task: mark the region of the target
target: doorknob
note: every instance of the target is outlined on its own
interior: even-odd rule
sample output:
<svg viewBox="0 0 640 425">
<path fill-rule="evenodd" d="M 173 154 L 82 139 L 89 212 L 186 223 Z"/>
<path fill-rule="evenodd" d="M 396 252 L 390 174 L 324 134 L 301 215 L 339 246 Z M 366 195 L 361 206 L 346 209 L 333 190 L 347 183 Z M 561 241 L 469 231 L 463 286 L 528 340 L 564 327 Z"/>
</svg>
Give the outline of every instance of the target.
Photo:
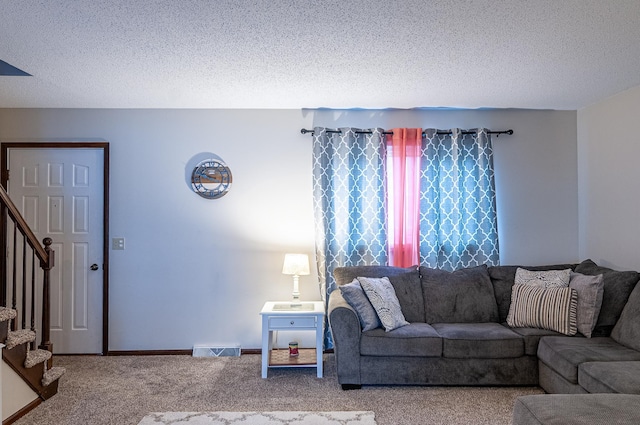
<svg viewBox="0 0 640 425">
<path fill-rule="evenodd" d="M 94 263 L 94 265 L 93 263 L 90 267 L 90 269 L 93 271 L 95 271 L 99 269 L 99 266 L 98 265 Z"/>
</svg>

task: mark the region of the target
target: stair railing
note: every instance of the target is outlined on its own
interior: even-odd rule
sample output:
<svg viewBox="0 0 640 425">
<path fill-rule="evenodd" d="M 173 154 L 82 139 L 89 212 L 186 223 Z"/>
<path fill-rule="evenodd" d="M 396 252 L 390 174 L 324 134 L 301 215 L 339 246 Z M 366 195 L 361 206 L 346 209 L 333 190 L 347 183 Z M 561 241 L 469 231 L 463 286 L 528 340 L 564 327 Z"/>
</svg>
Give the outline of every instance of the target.
<svg viewBox="0 0 640 425">
<path fill-rule="evenodd" d="M 4 188 L 0 184 L 0 254 L 0 305 L 7 306 L 7 299 L 10 291 L 11 297 L 11 307 L 19 312 L 13 323 L 13 331 L 17 330 L 19 321 L 23 329 L 30 329 L 35 332 L 36 310 L 36 261 L 42 270 L 42 291 L 41 308 L 42 314 L 41 341 L 39 348 L 52 351 L 53 345 L 50 339 L 50 271 L 54 265 L 54 252 L 51 247 L 52 238 L 45 238 L 42 246 L 38 241 L 35 235 L 10 198 Z M 30 349 L 35 349 L 33 341 Z M 13 255 L 8 258 L 9 251 Z M 12 264 L 8 268 L 10 259 Z"/>
</svg>

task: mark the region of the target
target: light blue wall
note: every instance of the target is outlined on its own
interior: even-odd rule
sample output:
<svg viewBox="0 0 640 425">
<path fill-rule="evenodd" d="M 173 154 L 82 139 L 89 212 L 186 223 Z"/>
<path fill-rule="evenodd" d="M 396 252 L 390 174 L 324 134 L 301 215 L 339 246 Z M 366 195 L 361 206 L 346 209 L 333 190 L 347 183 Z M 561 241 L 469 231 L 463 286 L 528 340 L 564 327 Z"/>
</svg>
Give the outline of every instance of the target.
<svg viewBox="0 0 640 425">
<path fill-rule="evenodd" d="M 638 176 L 638 160 L 640 156 L 640 134 L 637 129 L 640 106 L 640 87 L 635 87 L 578 111 L 578 135 L 579 185 L 580 190 L 579 207 L 580 214 L 579 249 L 581 257 L 593 259 L 596 263 L 617 269 L 640 270 L 640 256 L 638 252 L 638 242 L 640 238 L 640 182 Z"/>
<path fill-rule="evenodd" d="M 350 126 L 391 128 L 401 126 L 513 129 L 515 134 L 494 139 L 501 259 L 503 264 L 539 264 L 578 261 L 576 111 L 486 110 L 385 110 L 381 111 L 275 110 L 132 110 L 68 109 L 0 109 L 0 141 L 33 140 L 107 140 L 111 147 L 111 182 L 110 237 L 126 237 L 126 250 L 110 252 L 110 350 L 190 349 L 194 344 L 239 344 L 244 348 L 260 347 L 260 310 L 264 301 L 290 298 L 291 278 L 280 273 L 285 252 L 313 253 L 314 240 L 311 182 L 311 136 L 299 134 L 300 128 Z M 208 152 L 221 156 L 233 170 L 233 186 L 229 194 L 218 200 L 205 200 L 192 193 L 184 180 L 193 156 Z M 320 299 L 316 274 L 299 279 L 303 299 Z"/>
</svg>

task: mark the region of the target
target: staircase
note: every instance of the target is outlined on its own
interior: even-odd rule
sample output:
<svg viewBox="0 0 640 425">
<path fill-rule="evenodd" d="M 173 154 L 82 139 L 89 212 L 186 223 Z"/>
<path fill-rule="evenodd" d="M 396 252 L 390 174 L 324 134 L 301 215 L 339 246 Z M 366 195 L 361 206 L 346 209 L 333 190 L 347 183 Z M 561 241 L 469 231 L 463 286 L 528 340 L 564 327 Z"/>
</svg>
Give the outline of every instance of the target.
<svg viewBox="0 0 640 425">
<path fill-rule="evenodd" d="M 54 253 L 51 247 L 52 241 L 49 237 L 44 240 L 44 246 L 40 244 L 2 186 L 0 186 L 0 343 L 7 345 L 2 351 L 2 359 L 16 373 L 18 384 L 21 378 L 32 391 L 36 400 L 27 402 L 24 406 L 19 400 L 17 408 L 12 408 L 2 423 L 6 425 L 12 423 L 37 405 L 41 401 L 48 399 L 57 393 L 59 380 L 65 371 L 62 367 L 53 367 L 52 351 L 53 345 L 49 340 L 50 330 L 50 285 L 49 281 L 50 271 L 54 264 Z M 0 386 L 5 397 L 11 397 L 12 393 L 6 382 L 6 374 L 1 374 L 3 382 Z M 41 344 L 36 348 L 36 337 L 41 337 Z M 36 318 L 42 324 L 40 329 L 36 329 Z M 0 403 L 6 413 L 7 407 L 5 403 Z"/>
<path fill-rule="evenodd" d="M 46 400 L 57 393 L 58 381 L 66 369 L 59 367 L 50 367 L 49 362 L 52 358 L 52 353 L 47 350 L 32 348 L 36 339 L 36 332 L 26 329 L 11 331 L 11 323 L 16 317 L 16 311 L 10 308 L 0 307 L 0 339 L 6 346 L 3 352 L 3 359 L 16 373 L 22 377 L 31 388 L 42 400 Z"/>
</svg>

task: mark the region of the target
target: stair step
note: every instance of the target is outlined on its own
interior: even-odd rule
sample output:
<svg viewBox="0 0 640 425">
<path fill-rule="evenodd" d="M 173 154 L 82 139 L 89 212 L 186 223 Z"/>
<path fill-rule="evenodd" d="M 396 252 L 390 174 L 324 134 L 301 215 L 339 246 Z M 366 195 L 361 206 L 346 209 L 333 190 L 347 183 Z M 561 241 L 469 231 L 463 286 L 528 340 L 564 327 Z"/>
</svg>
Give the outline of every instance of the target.
<svg viewBox="0 0 640 425">
<path fill-rule="evenodd" d="M 7 349 L 11 349 L 21 344 L 28 343 L 35 340 L 36 336 L 35 332 L 27 329 L 21 329 L 23 330 L 11 331 L 9 332 L 5 343 Z"/>
<path fill-rule="evenodd" d="M 62 367 L 52 367 L 51 369 L 47 370 L 44 374 L 41 382 L 43 386 L 47 386 L 61 377 L 66 371 L 66 369 Z"/>
<path fill-rule="evenodd" d="M 24 368 L 30 368 L 38 364 L 43 363 L 47 361 L 52 357 L 52 353 L 47 350 L 38 349 L 34 350 L 30 350 L 27 354 L 24 364 Z"/>
<path fill-rule="evenodd" d="M 8 321 L 14 319 L 16 316 L 16 310 L 9 308 L 4 307 L 0 307 L 0 322 Z"/>
</svg>

